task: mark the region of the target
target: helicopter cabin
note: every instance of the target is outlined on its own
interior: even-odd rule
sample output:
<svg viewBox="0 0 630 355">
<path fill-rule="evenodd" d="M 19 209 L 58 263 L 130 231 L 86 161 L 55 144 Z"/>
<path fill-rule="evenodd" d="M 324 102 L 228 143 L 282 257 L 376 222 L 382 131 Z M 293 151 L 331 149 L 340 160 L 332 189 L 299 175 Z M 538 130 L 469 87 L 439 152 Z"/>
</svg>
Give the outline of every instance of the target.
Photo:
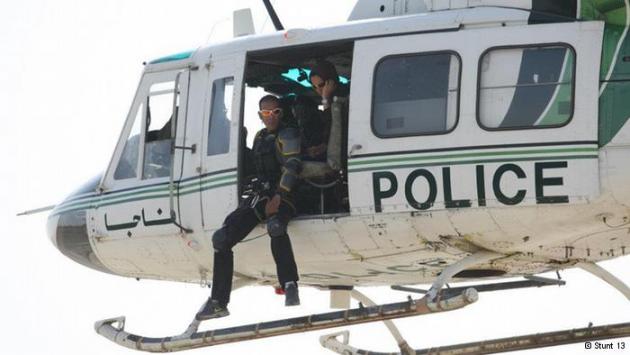
<svg viewBox="0 0 630 355">
<path fill-rule="evenodd" d="M 285 123 L 304 128 L 311 118 L 322 112 L 321 101 L 308 79 L 310 71 L 322 59 L 334 64 L 345 92 L 334 100 L 326 160 L 304 162 L 302 182 L 295 192 L 300 195 L 299 219 L 316 219 L 395 212 L 413 212 L 457 208 L 579 202 L 599 195 L 597 145 L 598 91 L 603 24 L 599 22 L 556 22 L 531 24 L 528 11 L 496 7 L 478 7 L 387 18 L 367 19 L 319 29 L 292 29 L 264 35 L 238 37 L 233 40 L 147 62 L 113 158 L 100 186 L 106 192 L 121 192 L 120 201 L 144 197 L 153 199 L 151 210 L 138 205 L 138 213 L 164 233 L 172 233 L 173 225 L 165 222 L 175 212 L 178 225 L 217 229 L 225 216 L 252 192 L 252 177 L 247 175 L 245 153 L 262 124 L 257 114 L 259 98 L 269 93 L 281 97 Z M 105 205 L 96 212 L 111 220 L 127 218 Z"/>
</svg>

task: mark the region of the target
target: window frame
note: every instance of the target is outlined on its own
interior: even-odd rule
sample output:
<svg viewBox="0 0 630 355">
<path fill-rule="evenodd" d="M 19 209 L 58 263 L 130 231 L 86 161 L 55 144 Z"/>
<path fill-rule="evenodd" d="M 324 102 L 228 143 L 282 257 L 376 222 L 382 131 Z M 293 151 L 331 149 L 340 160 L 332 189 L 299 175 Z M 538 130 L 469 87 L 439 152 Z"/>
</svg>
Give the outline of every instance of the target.
<svg viewBox="0 0 630 355">
<path fill-rule="evenodd" d="M 180 105 L 178 104 L 175 106 L 172 104 L 174 100 L 180 101 L 181 90 L 176 86 L 177 82 L 175 78 L 171 80 L 157 81 L 149 85 L 146 93 L 145 93 L 143 102 L 145 110 L 143 114 L 142 123 L 142 136 L 140 162 L 139 167 L 140 175 L 138 176 L 138 180 L 143 181 L 152 181 L 159 179 L 169 178 L 171 171 L 167 176 L 145 177 L 146 159 L 147 155 L 146 149 L 147 139 L 151 122 L 148 122 L 148 114 L 151 107 L 150 105 L 151 97 L 154 96 L 168 95 L 172 94 L 171 101 L 171 115 L 169 120 L 171 123 L 171 133 L 173 129 L 173 118 L 180 113 L 173 110 L 179 110 Z M 162 89 L 152 92 L 151 89 L 154 86 L 166 83 L 173 83 L 173 89 Z M 175 137 L 172 137 L 167 140 L 170 140 L 172 145 L 171 150 L 175 145 Z M 173 168 L 173 164 L 172 161 L 169 165 L 169 169 Z M 171 154 L 170 159 L 174 159 L 175 154 Z"/>
<path fill-rule="evenodd" d="M 232 102 L 235 91 L 236 81 L 236 75 L 232 74 L 232 75 L 216 78 L 209 83 L 210 91 L 209 104 L 207 107 L 209 108 L 208 121 L 208 129 L 203 133 L 206 137 L 206 141 L 204 149 L 205 157 L 209 157 L 230 154 L 231 146 L 231 134 L 233 122 L 233 113 L 234 103 L 231 102 L 232 106 L 229 109 L 231 115 L 227 115 L 229 123 L 228 125 L 229 131 L 228 135 L 227 150 L 226 152 L 209 154 L 208 150 L 210 146 L 210 139 L 213 131 L 213 127 L 214 117 L 213 117 L 216 93 L 215 83 L 222 80 L 224 84 L 223 89 L 225 93 L 226 79 L 230 79 L 232 83 Z"/>
<path fill-rule="evenodd" d="M 146 99 L 152 85 L 161 82 L 173 81 L 181 71 L 179 91 L 179 95 L 185 104 L 185 110 L 183 110 L 181 100 L 178 113 L 185 113 L 188 109 L 190 89 L 189 91 L 190 74 L 191 72 L 188 67 L 182 67 L 153 71 L 144 71 L 140 78 L 130 106 L 125 116 L 125 120 L 117 139 L 115 147 L 100 183 L 99 190 L 103 193 L 108 193 L 114 191 L 119 191 L 168 183 L 169 177 L 161 177 L 153 179 L 142 179 L 140 176 L 142 172 L 140 167 L 138 168 L 136 177 L 121 179 L 115 179 L 114 176 L 117 165 L 120 161 L 124 148 L 124 142 L 126 142 L 132 129 L 133 123 L 129 121 L 131 112 L 138 112 L 133 110 L 141 101 L 144 108 L 142 116 L 141 140 L 144 145 L 145 132 Z M 144 146 L 139 151 L 139 160 L 138 164 L 144 164 Z M 175 153 L 175 160 L 177 164 L 181 158 L 181 154 Z M 186 85 L 182 84 L 185 79 Z M 184 118 L 180 117 L 180 122 Z"/>
<path fill-rule="evenodd" d="M 480 128 L 486 131 L 492 132 L 499 131 L 504 131 L 548 129 L 559 128 L 569 125 L 572 121 L 575 114 L 575 98 L 577 63 L 577 54 L 575 49 L 571 44 L 564 42 L 546 42 L 544 43 L 539 43 L 515 45 L 506 45 L 489 47 L 481 53 L 478 60 L 477 77 L 477 85 L 475 114 L 477 123 Z M 483 58 L 492 50 L 519 49 L 553 47 L 557 47 L 560 46 L 570 50 L 573 55 L 573 62 L 571 86 L 571 109 L 569 117 L 564 123 L 551 125 L 539 126 L 505 127 L 499 127 L 495 128 L 487 127 L 481 122 L 480 111 L 481 85 L 481 70 Z"/>
<path fill-rule="evenodd" d="M 431 136 L 446 135 L 454 131 L 459 125 L 461 102 L 461 92 L 462 72 L 463 62 L 459 53 L 454 50 L 436 50 L 438 51 L 420 52 L 408 53 L 387 55 L 381 58 L 376 63 L 372 75 L 372 90 L 370 116 L 370 124 L 373 135 L 380 139 L 385 139 L 422 136 Z M 457 58 L 459 65 L 457 84 L 457 96 L 455 112 L 456 114 L 455 121 L 453 127 L 445 131 L 428 133 L 414 133 L 390 135 L 382 135 L 376 131 L 374 123 L 374 115 L 376 79 L 376 73 L 380 65 L 386 60 L 394 58 L 414 57 L 421 56 L 435 55 L 437 54 L 449 54 Z"/>
</svg>

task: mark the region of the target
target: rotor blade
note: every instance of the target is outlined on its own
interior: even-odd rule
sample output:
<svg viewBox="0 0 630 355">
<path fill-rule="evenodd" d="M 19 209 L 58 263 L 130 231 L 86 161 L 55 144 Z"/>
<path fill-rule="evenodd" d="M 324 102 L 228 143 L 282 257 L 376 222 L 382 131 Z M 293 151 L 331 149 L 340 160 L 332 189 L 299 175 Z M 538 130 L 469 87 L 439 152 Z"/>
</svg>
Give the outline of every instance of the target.
<svg viewBox="0 0 630 355">
<path fill-rule="evenodd" d="M 276 30 L 279 31 L 285 30 L 279 19 L 272 4 L 271 4 L 270 0 L 263 0 L 263 2 L 270 17 L 273 23 Z"/>
</svg>

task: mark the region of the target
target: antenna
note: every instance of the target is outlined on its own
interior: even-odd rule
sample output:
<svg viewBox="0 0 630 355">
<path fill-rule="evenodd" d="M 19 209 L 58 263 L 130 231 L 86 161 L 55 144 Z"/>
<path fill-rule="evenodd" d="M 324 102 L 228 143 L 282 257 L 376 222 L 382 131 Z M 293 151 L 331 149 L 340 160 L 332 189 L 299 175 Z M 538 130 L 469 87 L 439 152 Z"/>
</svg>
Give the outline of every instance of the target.
<svg viewBox="0 0 630 355">
<path fill-rule="evenodd" d="M 238 37 L 255 34 L 255 32 L 251 10 L 248 8 L 234 11 L 233 16 L 233 36 Z"/>
<path fill-rule="evenodd" d="M 17 216 L 22 216 L 35 214 L 48 211 L 53 209 L 55 206 L 56 205 L 52 205 L 44 207 L 43 207 L 25 211 L 23 212 L 18 213 Z"/>
<path fill-rule="evenodd" d="M 279 19 L 270 1 L 271 0 L 263 0 L 263 2 L 270 17 L 277 31 L 281 31 L 285 29 L 284 28 Z"/>
</svg>

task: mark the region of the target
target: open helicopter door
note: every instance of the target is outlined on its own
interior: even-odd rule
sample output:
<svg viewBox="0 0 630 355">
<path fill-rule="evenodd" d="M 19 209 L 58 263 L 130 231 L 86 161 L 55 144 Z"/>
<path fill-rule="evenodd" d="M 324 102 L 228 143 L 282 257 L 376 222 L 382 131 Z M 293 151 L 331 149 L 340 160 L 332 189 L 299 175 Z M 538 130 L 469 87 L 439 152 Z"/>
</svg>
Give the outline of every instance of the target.
<svg viewBox="0 0 630 355">
<path fill-rule="evenodd" d="M 179 243 L 178 239 L 183 230 L 180 226 L 192 224 L 191 218 L 199 219 L 197 215 L 183 215 L 180 210 L 180 205 L 191 204 L 182 200 L 186 198 L 199 199 L 198 193 L 188 194 L 185 186 L 186 176 L 191 176 L 191 163 L 184 164 L 185 159 L 190 160 L 190 152 L 180 148 L 186 145 L 186 127 L 190 71 L 185 69 L 159 72 L 145 72 L 140 83 L 126 122 L 108 169 L 100 185 L 101 192 L 93 210 L 89 210 L 90 229 L 98 242 L 95 248 L 103 260 L 109 260 L 108 267 L 122 273 L 146 272 L 161 267 L 168 267 L 169 260 L 160 260 L 157 254 L 153 264 L 138 265 L 137 260 L 152 261 L 152 257 L 140 258 L 138 253 L 154 254 L 170 245 Z M 136 250 L 130 247 L 129 239 L 137 239 L 140 246 L 145 238 L 154 238 L 153 250 Z M 126 250 L 119 250 L 117 240 L 126 240 Z M 173 143 L 177 148 L 172 151 Z"/>
<path fill-rule="evenodd" d="M 475 208 L 496 206 L 580 203 L 599 195 L 599 184 L 597 132 L 599 74 L 603 24 L 599 22 L 582 22 L 511 26 L 466 24 L 464 20 L 457 30 L 360 40 L 355 43 L 353 62 L 349 125 L 349 191 L 353 214 Z"/>
<path fill-rule="evenodd" d="M 237 207 L 238 197 L 237 173 L 239 141 L 239 123 L 245 54 L 238 54 L 220 57 L 213 57 L 207 66 L 209 72 L 203 118 L 201 157 L 201 177 L 202 221 L 204 230 L 215 230 L 221 226 L 226 215 Z"/>
</svg>

